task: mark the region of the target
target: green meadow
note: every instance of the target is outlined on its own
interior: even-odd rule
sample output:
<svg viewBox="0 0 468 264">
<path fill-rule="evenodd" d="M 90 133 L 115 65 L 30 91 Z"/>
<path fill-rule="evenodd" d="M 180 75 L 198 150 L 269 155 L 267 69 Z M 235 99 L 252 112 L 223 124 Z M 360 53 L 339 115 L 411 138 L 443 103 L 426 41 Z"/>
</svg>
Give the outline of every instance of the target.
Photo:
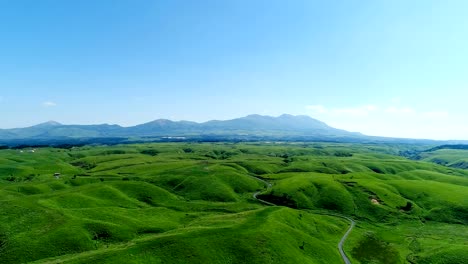
<svg viewBox="0 0 468 264">
<path fill-rule="evenodd" d="M 468 149 L 436 149 L 438 150 L 429 151 L 421 153 L 421 160 L 427 161 L 439 164 L 450 167 L 465 169 L 468 169 Z"/>
<path fill-rule="evenodd" d="M 396 145 L 318 143 L 157 143 L 105 146 L 88 146 L 68 148 L 0 149 L 0 263 L 295 263 L 344 263 L 336 246 L 351 224 L 342 215 L 356 220 L 356 225 L 345 242 L 344 249 L 352 263 L 468 263 L 468 171 L 459 165 L 467 160 L 466 150 L 438 150 L 415 161 L 397 155 L 412 146 Z M 271 206 L 261 203 L 252 196 L 258 192 L 257 198 L 277 205 Z"/>
</svg>

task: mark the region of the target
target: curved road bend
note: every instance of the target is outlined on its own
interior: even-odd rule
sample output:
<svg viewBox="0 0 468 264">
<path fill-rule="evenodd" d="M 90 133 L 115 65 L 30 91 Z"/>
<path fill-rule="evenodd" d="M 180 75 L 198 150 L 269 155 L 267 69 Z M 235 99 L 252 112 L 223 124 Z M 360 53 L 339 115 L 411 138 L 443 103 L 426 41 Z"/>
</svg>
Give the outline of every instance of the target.
<svg viewBox="0 0 468 264">
<path fill-rule="evenodd" d="M 355 221 L 349 217 L 337 214 L 321 212 L 320 212 L 316 214 L 328 215 L 338 217 L 340 217 L 347 220 L 351 222 L 350 226 L 346 232 L 343 236 L 338 244 L 338 248 L 341 256 L 345 264 L 351 264 L 351 262 L 347 256 L 343 249 L 343 246 L 347 238 L 351 232 L 355 225 Z M 267 205 L 272 206 L 276 206 L 276 205 L 270 202 L 257 198 L 257 196 L 263 191 L 258 191 L 253 194 L 253 198 Z M 261 179 L 254 176 L 251 176 L 267 185 L 267 190 L 271 188 L 272 184 L 262 179 Z"/>
</svg>

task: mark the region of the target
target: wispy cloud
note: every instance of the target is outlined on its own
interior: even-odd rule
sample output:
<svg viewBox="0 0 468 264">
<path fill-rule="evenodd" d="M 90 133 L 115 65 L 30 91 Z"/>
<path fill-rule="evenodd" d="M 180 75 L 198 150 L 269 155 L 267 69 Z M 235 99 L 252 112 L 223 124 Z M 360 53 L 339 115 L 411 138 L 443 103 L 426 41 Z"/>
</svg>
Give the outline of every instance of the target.
<svg viewBox="0 0 468 264">
<path fill-rule="evenodd" d="M 307 108 L 305 109 L 311 110 L 318 113 L 324 113 L 328 112 L 328 108 L 327 110 L 324 106 L 320 105 L 309 105 L 305 107 Z"/>
<path fill-rule="evenodd" d="M 403 100 L 399 97 L 394 97 L 389 100 L 392 104 L 400 104 L 402 101 Z"/>
<path fill-rule="evenodd" d="M 391 107 L 387 107 L 384 112 L 386 113 L 393 114 L 412 114 L 417 112 L 412 108 L 410 107 L 403 107 L 389 106 Z"/>
<path fill-rule="evenodd" d="M 338 115 L 353 116 L 366 116 L 375 111 L 378 109 L 376 106 L 372 105 L 365 105 L 363 106 L 354 107 L 348 108 L 342 108 L 332 109 L 331 113 Z"/>
<path fill-rule="evenodd" d="M 308 105 L 310 106 L 306 106 L 306 109 L 318 114 L 328 114 L 342 116 L 364 116 L 368 115 L 372 112 L 376 111 L 379 108 L 373 105 L 367 105 L 354 107 L 344 108 L 328 108 L 324 106 L 320 105 Z"/>
<path fill-rule="evenodd" d="M 427 112 L 423 112 L 422 115 L 423 116 L 427 118 L 447 118 L 449 115 L 450 114 L 446 111 L 429 111 Z"/>
<path fill-rule="evenodd" d="M 445 109 L 429 108 L 418 108 L 406 105 L 396 102 L 388 102 L 387 104 L 377 105 L 364 105 L 341 108 L 334 108 L 321 105 L 310 105 L 305 107 L 308 114 L 321 120 L 332 126 L 352 131 L 356 131 L 371 135 L 398 137 L 445 139 L 450 139 L 463 138 L 468 132 L 468 126 L 460 123 L 460 115 L 457 113 L 450 112 Z"/>
<path fill-rule="evenodd" d="M 394 105 L 383 107 L 372 105 L 365 105 L 352 107 L 342 108 L 328 108 L 322 105 L 309 105 L 304 107 L 309 111 L 314 114 L 334 116 L 364 117 L 374 113 L 380 116 L 409 116 L 421 118 L 444 118 L 450 116 L 449 112 L 441 110 L 431 110 L 419 111 L 411 107 L 407 106 L 396 106 Z"/>
<path fill-rule="evenodd" d="M 45 107 L 53 107 L 58 105 L 54 102 L 50 101 L 46 101 L 42 103 L 42 106 Z"/>
</svg>

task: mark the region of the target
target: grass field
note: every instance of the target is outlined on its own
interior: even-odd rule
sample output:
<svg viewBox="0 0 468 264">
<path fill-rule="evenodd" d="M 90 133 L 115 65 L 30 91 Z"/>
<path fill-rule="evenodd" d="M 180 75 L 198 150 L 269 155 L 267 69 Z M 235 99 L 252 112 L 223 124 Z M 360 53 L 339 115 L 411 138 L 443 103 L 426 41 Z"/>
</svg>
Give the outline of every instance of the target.
<svg viewBox="0 0 468 264">
<path fill-rule="evenodd" d="M 421 153 L 421 158 L 422 160 L 431 162 L 455 168 L 468 169 L 468 149 L 437 149 L 439 150 L 429 151 Z"/>
<path fill-rule="evenodd" d="M 321 214 L 327 211 L 351 217 L 358 222 L 345 244 L 345 250 L 353 263 L 468 263 L 468 171 L 446 163 L 434 164 L 435 153 L 416 162 L 396 155 L 400 150 L 409 146 L 390 145 L 312 143 L 160 143 L 108 146 L 88 146 L 71 148 L 7 149 L 0 151 L 0 263 L 307 263 L 343 263 L 336 246 L 349 226 L 349 222 L 339 217 Z M 452 154 L 436 153 L 455 163 L 468 158 L 461 150 L 450 150 Z M 261 190 L 257 197 L 280 206 L 265 206 L 251 196 Z M 260 179 L 273 183 L 269 189 Z M 61 173 L 59 178 L 54 177 L 54 173 Z"/>
</svg>

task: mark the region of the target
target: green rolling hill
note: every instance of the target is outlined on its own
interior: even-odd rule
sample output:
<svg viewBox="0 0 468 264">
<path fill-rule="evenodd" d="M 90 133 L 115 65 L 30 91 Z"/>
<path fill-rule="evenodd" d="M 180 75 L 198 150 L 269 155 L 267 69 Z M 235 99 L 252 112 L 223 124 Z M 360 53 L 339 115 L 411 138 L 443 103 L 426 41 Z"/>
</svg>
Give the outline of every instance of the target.
<svg viewBox="0 0 468 264">
<path fill-rule="evenodd" d="M 344 244 L 344 250 L 353 263 L 462 263 L 466 258 L 468 235 L 468 171 L 444 166 L 425 161 L 414 161 L 395 155 L 402 147 L 398 145 L 312 143 L 284 143 L 278 144 L 256 143 L 158 143 L 109 146 L 88 146 L 69 148 L 8 149 L 0 150 L 0 256 L 2 263 L 305 263 L 343 263 L 336 245 L 349 227 L 349 221 L 333 215 L 342 215 L 354 218 L 357 224 Z M 279 206 L 264 205 L 251 196 L 258 191 L 259 198 Z M 272 183 L 268 188 L 264 181 Z M 53 174 L 60 173 L 58 180 Z"/>
</svg>

